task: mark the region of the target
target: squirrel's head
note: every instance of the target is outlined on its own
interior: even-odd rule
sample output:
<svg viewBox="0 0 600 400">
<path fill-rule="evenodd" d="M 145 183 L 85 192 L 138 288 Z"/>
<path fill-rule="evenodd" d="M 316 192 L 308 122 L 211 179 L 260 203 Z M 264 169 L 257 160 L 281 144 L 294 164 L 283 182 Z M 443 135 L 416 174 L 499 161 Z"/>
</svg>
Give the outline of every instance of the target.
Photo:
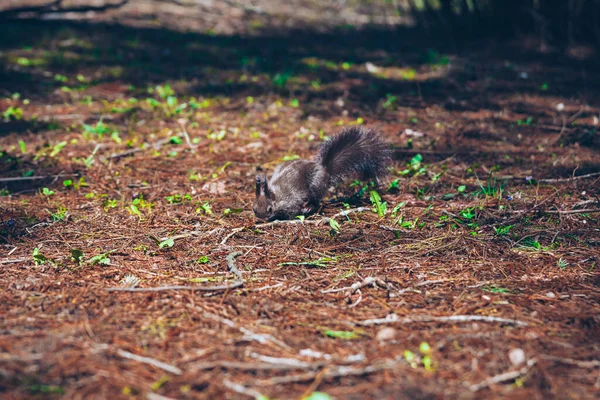
<svg viewBox="0 0 600 400">
<path fill-rule="evenodd" d="M 274 201 L 272 193 L 269 190 L 268 183 L 266 175 L 262 175 L 258 174 L 256 177 L 256 197 L 254 206 L 253 210 L 257 218 L 262 219 L 268 219 L 272 216 L 273 212 L 273 203 Z"/>
</svg>

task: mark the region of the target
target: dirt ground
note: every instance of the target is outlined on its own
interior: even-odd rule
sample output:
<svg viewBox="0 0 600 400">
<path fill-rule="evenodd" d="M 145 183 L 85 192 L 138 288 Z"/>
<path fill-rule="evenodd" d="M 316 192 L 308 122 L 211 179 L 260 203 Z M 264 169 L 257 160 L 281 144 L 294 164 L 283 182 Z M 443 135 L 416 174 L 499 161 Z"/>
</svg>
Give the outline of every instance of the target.
<svg viewBox="0 0 600 400">
<path fill-rule="evenodd" d="M 0 316 L 0 398 L 232 398 L 393 399 L 470 398 L 587 399 L 600 397 L 600 151 L 600 66 L 597 62 L 570 58 L 557 49 L 542 53 L 535 41 L 471 43 L 427 38 L 408 27 L 388 30 L 352 24 L 317 32 L 310 27 L 269 30 L 261 13 L 255 19 L 231 19 L 227 35 L 212 26 L 186 33 L 168 27 L 73 21 L 13 21 L 0 23 Z M 319 213 L 303 221 L 264 224 L 252 214 L 256 167 L 270 171 L 282 160 L 311 157 L 324 138 L 353 123 L 379 130 L 394 148 L 394 166 L 386 183 L 379 188 L 351 181 L 331 192 Z M 374 189 L 380 193 L 381 202 L 369 200 Z"/>
</svg>

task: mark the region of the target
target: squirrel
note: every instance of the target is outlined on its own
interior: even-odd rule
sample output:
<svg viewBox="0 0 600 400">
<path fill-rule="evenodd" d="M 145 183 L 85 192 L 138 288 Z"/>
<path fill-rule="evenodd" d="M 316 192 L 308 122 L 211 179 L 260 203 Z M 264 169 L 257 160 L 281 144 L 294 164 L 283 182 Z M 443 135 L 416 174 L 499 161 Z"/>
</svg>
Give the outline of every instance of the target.
<svg viewBox="0 0 600 400">
<path fill-rule="evenodd" d="M 256 176 L 256 197 L 253 210 L 257 218 L 269 221 L 291 219 L 299 215 L 309 215 L 315 213 L 329 188 L 354 175 L 363 180 L 378 180 L 387 174 L 387 168 L 392 158 L 389 146 L 376 131 L 357 126 L 344 129 L 321 144 L 314 161 L 302 159 L 284 162 L 276 167 L 271 177 L 267 178 L 266 174 Z"/>
</svg>

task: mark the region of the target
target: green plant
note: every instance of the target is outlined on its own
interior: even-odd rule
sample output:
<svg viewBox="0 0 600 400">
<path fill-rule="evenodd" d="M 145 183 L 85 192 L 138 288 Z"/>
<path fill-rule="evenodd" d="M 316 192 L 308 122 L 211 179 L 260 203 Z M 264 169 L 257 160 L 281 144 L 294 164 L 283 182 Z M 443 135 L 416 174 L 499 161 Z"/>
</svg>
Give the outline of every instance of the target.
<svg viewBox="0 0 600 400">
<path fill-rule="evenodd" d="M 560 269 L 565 270 L 568 265 L 567 261 L 565 260 L 562 257 L 557 260 L 557 265 Z"/>
<path fill-rule="evenodd" d="M 111 250 L 111 251 L 99 254 L 90 258 L 90 259 L 86 261 L 86 263 L 94 265 L 109 265 L 110 263 L 110 259 L 108 256 L 109 254 L 114 252 L 116 250 Z"/>
<path fill-rule="evenodd" d="M 6 121 L 17 120 L 21 120 L 23 116 L 23 110 L 19 107 L 15 107 L 11 106 L 6 110 L 4 111 L 2 115 Z"/>
<path fill-rule="evenodd" d="M 67 144 L 67 142 L 65 141 L 61 141 L 53 146 L 53 148 L 49 156 L 52 157 L 53 157 L 57 156 L 60 152 Z"/>
<path fill-rule="evenodd" d="M 422 165 L 423 158 L 421 154 L 416 154 L 407 165 L 406 169 L 399 172 L 400 175 L 410 175 L 408 174 L 418 175 L 426 172 L 426 168 Z"/>
<path fill-rule="evenodd" d="M 39 247 L 38 249 L 37 247 L 33 249 L 32 255 L 34 262 L 35 265 L 39 265 L 43 264 L 48 261 L 50 261 L 50 259 L 45 256 L 40 252 Z"/>
<path fill-rule="evenodd" d="M 174 246 L 174 240 L 173 238 L 169 238 L 165 240 L 160 242 L 159 244 L 159 248 L 162 249 L 166 247 L 170 248 Z"/>
<path fill-rule="evenodd" d="M 527 118 L 523 120 L 521 119 L 517 120 L 517 125 L 520 126 L 527 126 L 531 125 L 534 121 L 533 117 L 527 117 Z"/>
<path fill-rule="evenodd" d="M 196 210 L 197 213 L 202 213 L 202 212 L 207 215 L 211 215 L 212 213 L 212 209 L 209 203 L 207 202 L 203 204 L 198 205 L 200 206 Z"/>
<path fill-rule="evenodd" d="M 393 110 L 397 108 L 397 97 L 390 94 L 386 94 L 386 100 L 383 102 L 382 107 L 386 110 Z"/>
<path fill-rule="evenodd" d="M 71 259 L 75 264 L 79 265 L 83 260 L 84 256 L 84 252 L 78 249 L 71 249 L 70 254 L 71 252 Z"/>
<path fill-rule="evenodd" d="M 100 119 L 95 126 L 83 124 L 83 136 L 86 140 L 90 140 L 93 136 L 97 136 L 100 140 L 105 135 L 110 133 L 111 129 L 107 125 L 103 123 L 102 119 Z"/>
<path fill-rule="evenodd" d="M 341 228 L 340 225 L 335 219 L 332 218 L 329 220 L 330 230 L 329 232 L 331 236 L 334 236 L 336 234 L 340 233 Z"/>
<path fill-rule="evenodd" d="M 62 221 L 67 217 L 68 213 L 68 209 L 64 207 L 61 206 L 60 205 L 55 213 L 51 213 L 51 216 L 53 220 L 53 222 Z"/>
<path fill-rule="evenodd" d="M 42 194 L 45 196 L 52 196 L 56 193 L 45 186 L 42 190 Z"/>
<path fill-rule="evenodd" d="M 205 264 L 209 263 L 209 257 L 207 256 L 201 256 L 197 259 L 197 263 L 200 264 Z"/>
<path fill-rule="evenodd" d="M 372 204 L 374 207 L 373 211 L 377 213 L 379 217 L 383 218 L 385 216 L 387 209 L 387 202 L 382 202 L 382 200 L 380 196 L 377 192 L 373 190 L 374 191 L 370 191 L 370 200 Z"/>
<path fill-rule="evenodd" d="M 177 204 L 181 203 L 185 201 L 192 201 L 192 199 L 191 195 L 187 194 L 182 195 L 180 194 L 173 194 L 175 195 L 167 196 L 166 199 L 169 204 Z"/>
<path fill-rule="evenodd" d="M 493 228 L 495 229 L 495 231 L 496 235 L 501 236 L 506 236 L 509 232 L 514 226 L 515 225 L 509 225 L 507 226 L 501 226 Z"/>
<path fill-rule="evenodd" d="M 272 79 L 273 84 L 278 87 L 280 88 L 284 88 L 292 75 L 292 73 L 288 71 L 283 72 L 275 74 L 273 78 Z"/>
<path fill-rule="evenodd" d="M 333 338 L 349 340 L 351 339 L 355 339 L 359 338 L 360 334 L 354 331 L 339 331 L 326 329 L 322 332 L 327 336 Z"/>
</svg>

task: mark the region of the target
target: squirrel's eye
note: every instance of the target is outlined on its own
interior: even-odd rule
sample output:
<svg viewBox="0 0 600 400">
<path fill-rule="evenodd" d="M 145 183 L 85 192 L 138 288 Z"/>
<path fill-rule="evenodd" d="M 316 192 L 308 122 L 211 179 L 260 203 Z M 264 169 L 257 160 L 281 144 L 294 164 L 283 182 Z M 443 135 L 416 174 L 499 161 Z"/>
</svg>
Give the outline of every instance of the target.
<svg viewBox="0 0 600 400">
<path fill-rule="evenodd" d="M 267 208 L 267 212 L 270 213 L 272 213 L 272 206 L 268 206 Z"/>
</svg>

